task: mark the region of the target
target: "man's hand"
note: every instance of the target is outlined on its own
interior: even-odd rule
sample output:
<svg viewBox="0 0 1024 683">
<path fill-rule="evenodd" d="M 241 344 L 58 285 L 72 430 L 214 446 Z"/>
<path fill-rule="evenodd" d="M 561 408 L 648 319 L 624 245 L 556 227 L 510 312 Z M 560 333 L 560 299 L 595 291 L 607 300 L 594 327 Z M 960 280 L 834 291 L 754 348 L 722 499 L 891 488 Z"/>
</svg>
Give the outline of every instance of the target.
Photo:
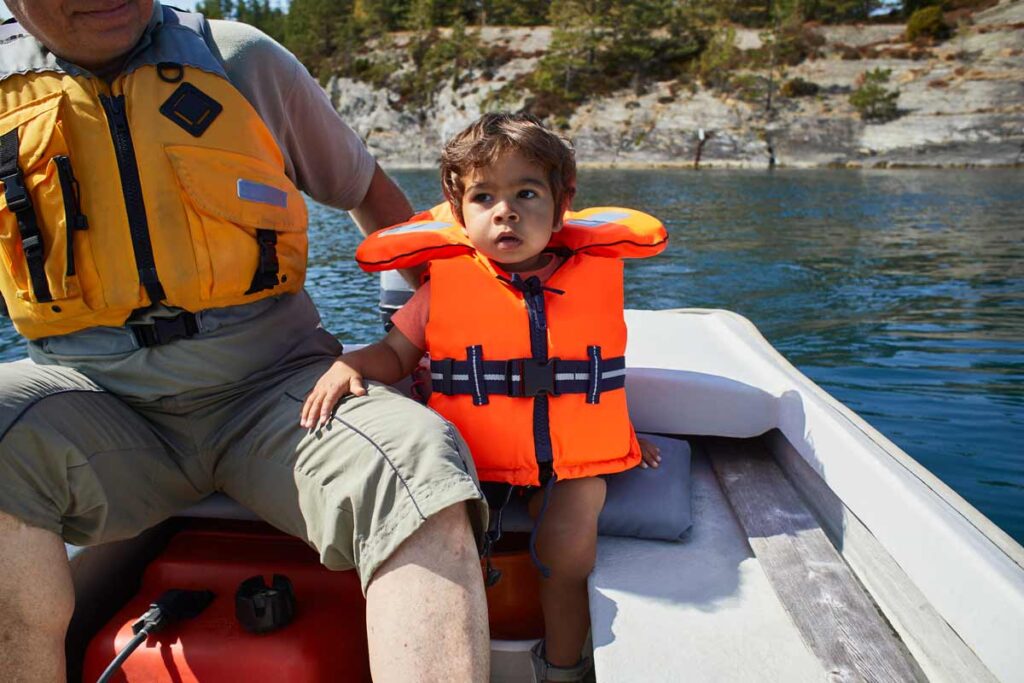
<svg viewBox="0 0 1024 683">
<path fill-rule="evenodd" d="M 339 358 L 321 377 L 308 396 L 302 408 L 299 424 L 305 429 L 319 428 L 328 422 L 333 409 L 341 398 L 350 393 L 355 396 L 364 396 L 367 392 L 363 382 L 362 374 Z"/>
<path fill-rule="evenodd" d="M 660 450 L 658 446 L 643 438 L 639 438 L 638 441 L 641 448 L 642 459 L 638 466 L 645 469 L 649 467 L 655 468 L 659 467 L 661 461 Z"/>
</svg>

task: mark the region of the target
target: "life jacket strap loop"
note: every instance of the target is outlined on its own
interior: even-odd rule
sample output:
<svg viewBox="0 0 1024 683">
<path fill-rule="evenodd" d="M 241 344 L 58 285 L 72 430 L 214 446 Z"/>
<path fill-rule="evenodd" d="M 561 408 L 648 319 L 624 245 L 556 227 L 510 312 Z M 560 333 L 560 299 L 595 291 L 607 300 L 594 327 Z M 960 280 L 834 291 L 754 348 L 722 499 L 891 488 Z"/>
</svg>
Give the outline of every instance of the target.
<svg viewBox="0 0 1024 683">
<path fill-rule="evenodd" d="M 466 350 L 469 361 L 469 366 L 474 405 L 485 405 L 489 403 L 488 394 L 483 367 L 483 352 L 481 344 L 480 345 L 468 346 Z"/>
<path fill-rule="evenodd" d="M 588 347 L 588 355 L 590 363 L 586 402 L 589 404 L 598 404 L 600 401 L 602 368 L 601 347 L 592 345 Z"/>
</svg>

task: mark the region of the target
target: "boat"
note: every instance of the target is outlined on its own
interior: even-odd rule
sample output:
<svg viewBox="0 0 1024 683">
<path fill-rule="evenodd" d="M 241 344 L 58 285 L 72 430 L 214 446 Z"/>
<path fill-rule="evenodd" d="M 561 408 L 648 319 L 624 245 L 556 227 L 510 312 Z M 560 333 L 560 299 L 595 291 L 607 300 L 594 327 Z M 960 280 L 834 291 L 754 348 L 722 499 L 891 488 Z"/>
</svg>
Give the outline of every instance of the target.
<svg viewBox="0 0 1024 683">
<path fill-rule="evenodd" d="M 691 459 L 692 527 L 678 543 L 602 535 L 589 587 L 596 681 L 950 681 L 1024 682 L 1024 548 L 879 432 L 791 365 L 744 317 L 721 309 L 627 310 L 629 334 L 626 387 L 632 420 L 637 430 L 686 443 Z M 68 548 L 78 601 L 66 644 L 70 678 L 80 677 L 105 628 L 99 659 L 109 658 L 118 646 L 111 634 L 129 635 L 126 607 L 153 599 L 140 591 L 163 556 L 188 563 L 174 540 L 197 534 L 213 546 L 253 522 L 249 512 L 220 496 L 131 540 L 90 548 Z M 168 638 L 149 637 L 158 670 L 150 677 L 129 676 L 127 680 L 203 680 L 198 641 L 182 631 Z M 535 639 L 492 638 L 492 682 L 532 681 L 528 652 Z M 359 631 L 362 620 L 358 581 L 338 579 L 341 612 L 328 622 Z M 351 680 L 366 680 L 365 643 L 331 657 L 349 656 Z M 239 652 L 247 636 L 243 633 L 229 643 L 204 644 L 225 657 Z M 504 613 L 505 626 L 529 628 L 530 608 Z M 249 529 L 253 544 L 272 532 Z M 267 648 L 276 636 L 266 633 L 259 642 Z"/>
</svg>

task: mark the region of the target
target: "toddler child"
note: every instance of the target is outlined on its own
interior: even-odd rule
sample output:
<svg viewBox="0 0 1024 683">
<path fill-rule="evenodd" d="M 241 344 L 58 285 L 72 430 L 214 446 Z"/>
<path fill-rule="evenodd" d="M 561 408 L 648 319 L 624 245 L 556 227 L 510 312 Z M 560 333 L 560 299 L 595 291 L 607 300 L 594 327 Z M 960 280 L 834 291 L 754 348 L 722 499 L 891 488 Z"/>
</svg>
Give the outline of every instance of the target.
<svg viewBox="0 0 1024 683">
<path fill-rule="evenodd" d="M 576 189 L 574 152 L 567 142 L 527 114 L 486 114 L 447 143 L 441 158 L 442 186 L 455 227 L 437 230 L 444 212 L 372 235 L 356 255 L 365 268 L 403 267 L 429 261 L 428 279 L 392 319 L 394 326 L 383 340 L 340 357 L 312 390 L 303 407 L 300 421 L 307 429 L 326 422 L 338 400 L 346 394 L 365 395 L 367 379 L 390 384 L 410 374 L 427 351 L 430 355 L 433 392 L 429 404 L 454 423 L 469 444 L 481 480 L 506 483 L 505 503 L 513 486 L 525 487 L 535 525 L 531 548 L 545 576 L 540 590 L 546 638 L 533 653 L 539 680 L 580 680 L 592 665 L 581 653 L 590 627 L 587 580 L 595 561 L 598 516 L 605 501 L 605 482 L 600 476 L 638 465 L 657 467 L 660 457 L 654 445 L 637 440 L 628 419 L 623 388 L 625 335 L 621 257 L 654 255 L 665 245 L 664 227 L 648 216 L 610 208 L 562 226 Z M 376 248 L 407 262 L 396 264 L 367 256 Z M 614 222 L 633 215 L 642 227 L 631 231 Z"/>
</svg>

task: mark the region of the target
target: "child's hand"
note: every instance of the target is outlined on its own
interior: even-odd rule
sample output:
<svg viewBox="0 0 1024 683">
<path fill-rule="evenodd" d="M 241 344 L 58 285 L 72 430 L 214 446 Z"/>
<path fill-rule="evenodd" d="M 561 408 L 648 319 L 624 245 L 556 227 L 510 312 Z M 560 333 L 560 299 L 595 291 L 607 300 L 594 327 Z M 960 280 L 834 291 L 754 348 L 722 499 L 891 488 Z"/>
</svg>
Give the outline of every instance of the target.
<svg viewBox="0 0 1024 683">
<path fill-rule="evenodd" d="M 363 396 L 367 393 L 361 373 L 338 358 L 321 377 L 308 396 L 302 408 L 299 425 L 307 429 L 320 426 L 327 423 L 336 404 L 345 395 L 350 393 L 356 396 Z"/>
<path fill-rule="evenodd" d="M 658 468 L 661 461 L 660 450 L 658 446 L 643 438 L 639 438 L 638 441 L 641 448 L 641 452 L 642 458 L 640 463 L 640 467 L 645 469 L 649 467 Z"/>
</svg>

